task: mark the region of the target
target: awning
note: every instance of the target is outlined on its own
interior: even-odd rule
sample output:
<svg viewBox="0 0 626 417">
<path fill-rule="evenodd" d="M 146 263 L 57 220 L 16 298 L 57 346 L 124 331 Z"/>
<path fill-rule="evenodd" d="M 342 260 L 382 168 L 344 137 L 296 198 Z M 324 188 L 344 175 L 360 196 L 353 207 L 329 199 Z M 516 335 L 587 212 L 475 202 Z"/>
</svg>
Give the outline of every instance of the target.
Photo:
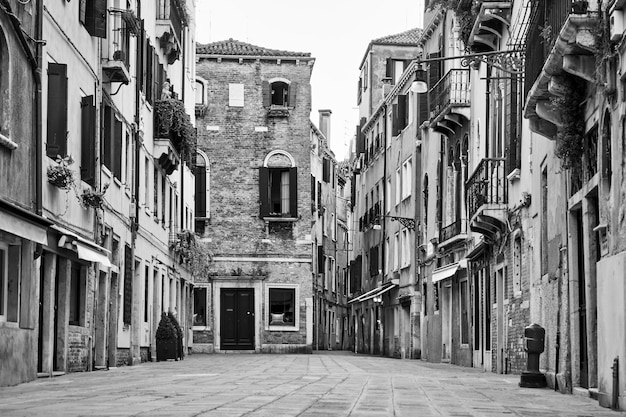
<svg viewBox="0 0 626 417">
<path fill-rule="evenodd" d="M 98 245 L 94 242 L 88 240 L 67 229 L 54 224 L 51 228 L 63 236 L 59 239 L 60 246 L 62 246 L 75 251 L 79 259 L 81 259 L 92 262 L 99 262 L 104 267 L 111 267 L 112 265 L 109 260 L 110 251 Z M 66 245 L 71 242 L 70 248 Z M 61 240 L 65 240 L 67 242 L 61 242 Z"/>
<path fill-rule="evenodd" d="M 36 224 L 4 211 L 0 211 L 0 229 L 8 232 L 12 234 L 40 244 L 47 244 L 46 231 L 46 227 Z"/>
<path fill-rule="evenodd" d="M 454 263 L 434 270 L 432 274 L 432 282 L 434 283 L 451 277 L 456 274 L 459 269 L 465 269 L 467 266 L 467 262 L 463 260 L 459 261 L 461 262 Z"/>
<path fill-rule="evenodd" d="M 355 302 L 360 302 L 368 300 L 384 293 L 388 291 L 397 286 L 396 284 L 390 283 L 386 284 L 369 291 L 353 299 L 348 301 L 348 304 Z"/>
</svg>

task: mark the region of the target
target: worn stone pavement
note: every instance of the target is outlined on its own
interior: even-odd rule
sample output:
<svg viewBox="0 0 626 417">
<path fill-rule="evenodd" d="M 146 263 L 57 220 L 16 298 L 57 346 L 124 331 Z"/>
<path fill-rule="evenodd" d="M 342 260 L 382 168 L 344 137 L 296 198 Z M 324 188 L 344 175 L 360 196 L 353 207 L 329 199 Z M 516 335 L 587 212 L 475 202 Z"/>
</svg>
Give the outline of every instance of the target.
<svg viewBox="0 0 626 417">
<path fill-rule="evenodd" d="M 563 395 L 548 389 L 531 389 L 518 387 L 519 376 L 494 374 L 457 366 L 359 355 L 343 352 L 306 355 L 230 354 L 191 355 L 179 362 L 146 363 L 138 366 L 86 373 L 75 373 L 49 379 L 42 379 L 12 387 L 0 388 L 0 416 L 272 416 L 493 416 L 619 416 L 624 414 L 602 408 L 593 399 L 570 395 Z"/>
</svg>

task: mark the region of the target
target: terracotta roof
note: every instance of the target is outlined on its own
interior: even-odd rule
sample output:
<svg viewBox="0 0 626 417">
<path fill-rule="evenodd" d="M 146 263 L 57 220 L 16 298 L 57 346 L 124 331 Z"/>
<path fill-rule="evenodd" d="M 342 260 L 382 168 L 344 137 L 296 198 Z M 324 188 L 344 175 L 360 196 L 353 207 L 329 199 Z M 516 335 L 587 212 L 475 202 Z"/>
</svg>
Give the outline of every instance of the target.
<svg viewBox="0 0 626 417">
<path fill-rule="evenodd" d="M 244 56 L 257 56 L 280 57 L 310 57 L 311 53 L 298 52 L 270 49 L 231 39 L 205 44 L 198 43 L 196 46 L 196 53 L 200 54 L 217 55 Z"/>
<path fill-rule="evenodd" d="M 422 34 L 422 29 L 418 28 L 414 28 L 397 34 L 389 35 L 376 39 L 372 40 L 371 44 L 382 44 L 405 45 L 417 45 Z"/>
</svg>

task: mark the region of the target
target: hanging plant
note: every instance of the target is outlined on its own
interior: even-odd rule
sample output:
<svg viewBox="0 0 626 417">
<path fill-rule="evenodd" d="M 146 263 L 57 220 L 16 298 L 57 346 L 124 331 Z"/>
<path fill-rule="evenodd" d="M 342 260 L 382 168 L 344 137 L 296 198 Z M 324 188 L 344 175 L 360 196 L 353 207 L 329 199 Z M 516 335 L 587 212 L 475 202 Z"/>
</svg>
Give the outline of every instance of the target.
<svg viewBox="0 0 626 417">
<path fill-rule="evenodd" d="M 172 142 L 174 146 L 184 160 L 190 163 L 196 149 L 196 131 L 194 127 L 191 123 L 190 118 L 185 109 L 183 101 L 171 98 L 163 98 L 165 99 L 155 101 L 155 128 L 157 137 L 169 138 Z"/>
<path fill-rule="evenodd" d="M 67 190 L 71 189 L 74 183 L 74 171 L 69 167 L 74 162 L 71 156 L 62 157 L 58 155 L 55 161 L 57 165 L 47 167 L 47 177 L 49 183 L 63 190 Z"/>
<path fill-rule="evenodd" d="M 110 184 L 106 183 L 100 192 L 89 189 L 84 189 L 82 194 L 79 197 L 79 201 L 81 205 L 85 208 L 89 208 L 100 209 L 103 207 L 104 199 L 104 195 Z"/>
<path fill-rule="evenodd" d="M 208 275 L 213 256 L 206 243 L 198 240 L 194 232 L 185 230 L 181 232 L 177 233 L 177 238 L 170 244 L 170 248 L 178 258 L 180 264 L 186 265 L 191 271 L 194 277 L 204 276 Z"/>
<path fill-rule="evenodd" d="M 481 7 L 482 1 L 472 0 L 474 1 L 466 0 L 461 0 L 456 10 L 456 18 L 460 28 L 459 37 L 462 42 L 467 52 L 471 52 L 469 44 L 469 38 Z"/>
<path fill-rule="evenodd" d="M 560 116 L 562 124 L 558 129 L 556 139 L 555 156 L 561 159 L 563 168 L 578 170 L 582 169 L 582 159 L 584 151 L 584 143 L 583 141 L 585 129 L 584 113 L 582 106 L 586 92 L 586 84 L 584 80 L 570 74 L 564 73 L 562 80 L 562 91 L 560 96 L 554 96 L 550 99 L 553 110 L 557 112 Z"/>
</svg>

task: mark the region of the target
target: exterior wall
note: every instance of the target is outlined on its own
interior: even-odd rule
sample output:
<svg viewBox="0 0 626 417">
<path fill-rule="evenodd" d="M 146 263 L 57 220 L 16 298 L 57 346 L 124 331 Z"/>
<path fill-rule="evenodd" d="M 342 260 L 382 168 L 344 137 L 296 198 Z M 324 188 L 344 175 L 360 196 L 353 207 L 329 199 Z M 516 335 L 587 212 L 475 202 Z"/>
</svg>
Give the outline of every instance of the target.
<svg viewBox="0 0 626 417">
<path fill-rule="evenodd" d="M 214 330 L 213 349 L 221 352 L 219 299 L 222 288 L 255 288 L 255 351 L 276 351 L 286 341 L 285 349 L 295 348 L 310 351 L 312 342 L 307 336 L 307 322 L 313 318 L 307 314 L 306 320 L 301 320 L 296 332 L 267 331 L 268 319 L 265 315 L 265 285 L 276 283 L 290 283 L 298 286 L 300 314 L 307 311 L 307 299 L 312 299 L 311 266 L 311 216 L 310 103 L 310 85 L 311 65 L 305 60 L 299 63 L 282 61 L 279 66 L 274 62 L 245 60 L 240 64 L 237 58 L 218 61 L 201 55 L 196 67 L 199 77 L 208 80 L 208 105 L 205 115 L 198 119 L 198 145 L 214 162 L 211 167 L 211 222 L 205 231 L 215 256 L 209 277 L 199 277 L 198 282 L 207 282 L 213 287 L 209 315 L 210 325 Z M 285 151 L 293 157 L 297 171 L 297 205 L 298 219 L 292 222 L 267 222 L 260 218 L 259 172 L 268 154 L 275 150 Z M 296 104 L 287 117 L 269 117 L 262 100 L 262 82 L 279 76 L 297 84 Z M 229 83 L 244 83 L 244 107 L 230 107 L 228 104 Z"/>
</svg>

